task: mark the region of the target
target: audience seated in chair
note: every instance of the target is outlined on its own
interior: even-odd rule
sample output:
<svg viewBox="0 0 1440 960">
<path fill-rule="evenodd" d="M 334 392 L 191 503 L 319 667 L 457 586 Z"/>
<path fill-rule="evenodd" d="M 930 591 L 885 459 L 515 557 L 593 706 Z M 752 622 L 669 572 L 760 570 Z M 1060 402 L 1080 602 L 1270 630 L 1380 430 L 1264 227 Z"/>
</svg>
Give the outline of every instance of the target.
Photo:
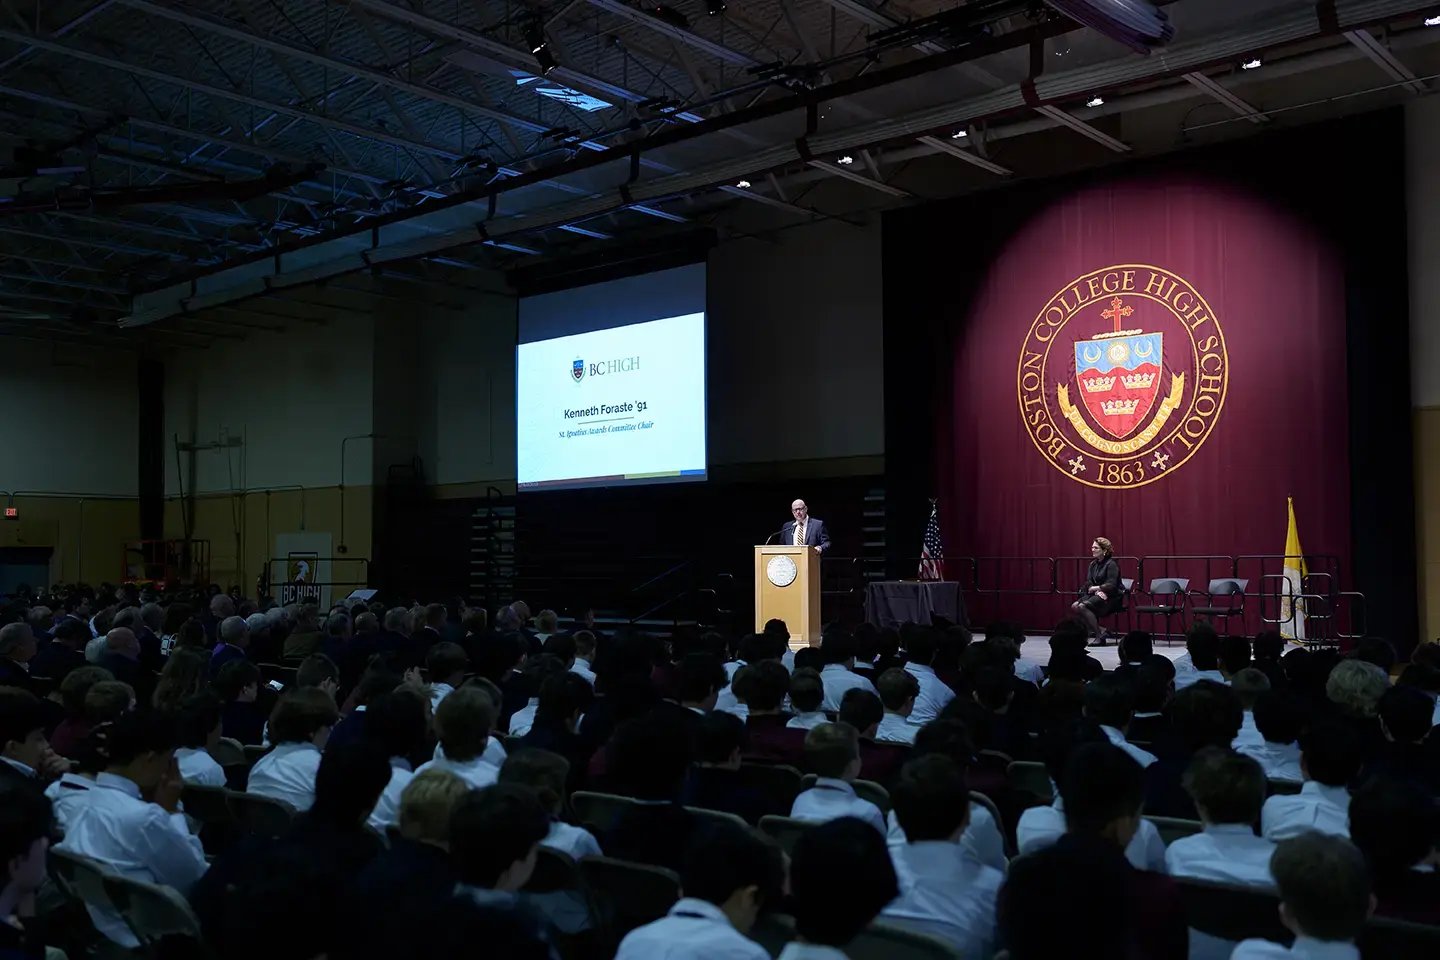
<svg viewBox="0 0 1440 960">
<path fill-rule="evenodd" d="M 413 764 L 416 757 L 425 750 L 429 734 L 425 701 L 422 692 L 414 687 L 407 686 L 397 688 L 374 699 L 366 711 L 358 715 L 366 726 L 359 742 L 370 743 L 389 759 L 390 769 L 389 779 L 367 820 L 371 828 L 382 834 L 397 824 L 404 791 L 415 776 Z M 344 748 L 331 743 L 326 751 Z"/>
<path fill-rule="evenodd" d="M 955 697 L 955 692 L 939 679 L 934 668 L 939 642 L 935 628 L 931 627 L 908 624 L 901 631 L 901 637 L 905 647 L 905 663 L 903 669 L 917 680 L 919 691 L 910 721 L 920 726 L 937 718 L 944 709 Z"/>
<path fill-rule="evenodd" d="M 977 787 L 969 774 L 975 751 L 964 724 L 957 720 L 941 719 L 921 727 L 911 754 L 912 759 L 935 754 L 948 757 L 966 773 L 967 783 L 973 791 Z M 1000 826 L 988 806 L 970 800 L 969 816 L 960 840 L 962 846 L 977 862 L 1003 871 L 1006 867 L 1005 845 Z M 887 840 L 892 847 L 906 843 L 906 836 L 898 820 L 895 810 L 891 809 L 887 816 Z"/>
<path fill-rule="evenodd" d="M 887 832 L 884 818 L 879 808 L 869 801 L 858 798 L 851 784 L 857 777 L 861 768 L 859 737 L 854 727 L 846 723 L 827 723 L 816 727 L 807 734 L 805 745 L 806 769 L 818 776 L 815 785 L 797 796 L 789 814 L 792 818 L 822 822 L 844 817 L 854 817 L 872 825 L 883 837 Z"/>
<path fill-rule="evenodd" d="M 172 725 L 161 717 L 132 714 L 122 716 L 104 730 L 105 768 L 97 775 L 93 789 L 86 790 L 68 807 L 63 827 L 65 836 L 56 848 L 97 860 L 126 877 L 173 887 L 184 896 L 208 868 L 199 838 L 192 835 L 178 802 L 183 785 L 174 757 L 175 743 Z M 117 944 L 132 948 L 139 943 L 119 915 L 110 910 L 92 906 L 88 908 L 98 931 Z"/>
<path fill-rule="evenodd" d="M 659 956 L 669 960 L 768 960 L 768 951 L 747 937 L 762 909 L 779 899 L 783 883 L 783 869 L 780 850 L 754 834 L 727 823 L 707 826 L 692 841 L 684 857 L 681 879 L 684 896 L 671 908 L 667 916 L 631 931 L 621 943 L 615 960 L 650 960 Z"/>
<path fill-rule="evenodd" d="M 1386 691 L 1379 700 L 1378 715 L 1385 744 L 1370 755 L 1360 778 L 1363 782 L 1378 774 L 1410 781 L 1431 795 L 1440 796 L 1440 767 L 1434 750 L 1440 739 L 1427 747 L 1425 742 L 1433 725 L 1434 705 L 1426 695 L 1414 687 L 1396 686 Z"/>
<path fill-rule="evenodd" d="M 808 730 L 830 721 L 823 707 L 825 694 L 823 681 L 818 671 L 797 665 L 796 671 L 791 675 L 789 693 L 794 715 L 786 725 L 793 729 Z"/>
<path fill-rule="evenodd" d="M 429 691 L 432 713 L 446 696 L 461 685 L 469 668 L 469 659 L 463 647 L 457 643 L 447 642 L 440 642 L 431 647 L 427 653 L 425 661 L 429 682 Z"/>
<path fill-rule="evenodd" d="M 992 657 L 995 662 L 1011 661 L 1011 672 L 1018 678 L 1030 683 L 1038 688 L 1044 679 L 1044 671 L 1041 665 L 1022 656 L 1022 648 L 1026 638 L 1025 632 L 1018 624 L 1009 622 L 995 622 L 986 627 L 986 645 L 992 648 Z"/>
<path fill-rule="evenodd" d="M 47 878 L 47 855 L 54 827 L 51 802 L 38 791 L 22 784 L 0 784 L 0 863 L 5 864 L 0 879 L 0 939 L 0 957 L 17 958 L 44 957 L 47 952 L 42 940 L 43 928 L 36 916 L 36 896 Z"/>
<path fill-rule="evenodd" d="M 1110 743 L 1082 743 L 1069 756 L 1060 786 L 1065 806 L 1067 833 L 1048 847 L 1016 860 L 1000 897 L 999 914 L 1002 939 L 1009 944 L 1014 958 L 1127 956 L 1184 957 L 1189 945 L 1183 905 L 1176 884 L 1163 874 L 1136 869 L 1126 862 L 1125 852 L 1141 825 L 1144 770 L 1122 750 Z M 1077 908 L 1045 900 L 1057 876 L 1076 877 L 1075 859 L 1089 860 L 1089 879 L 1083 882 L 1084 889 L 1103 890 L 1125 909 L 1106 912 L 1109 924 L 1120 927 L 1117 949 L 1115 932 L 1098 935 L 1093 922 L 1075 918 Z M 1073 889 L 1060 900 L 1076 900 Z M 1094 903 L 1078 907 L 1094 911 Z M 1093 952 L 1102 944 L 1107 952 Z"/>
<path fill-rule="evenodd" d="M 565 854 L 576 861 L 587 856 L 603 855 L 598 842 L 588 829 L 568 823 L 562 818 L 566 805 L 569 764 L 564 756 L 541 749 L 528 748 L 516 752 L 506 760 L 500 771 L 498 783 L 523 787 L 533 792 L 550 818 L 549 829 L 540 845 Z"/>
<path fill-rule="evenodd" d="M 1001 871 L 972 859 L 962 842 L 972 807 L 963 768 L 943 754 L 930 754 L 907 762 L 892 791 L 894 813 L 904 834 L 905 843 L 889 846 L 901 894 L 883 910 L 883 918 L 953 944 L 963 956 L 989 957 L 995 938 L 996 897 L 1004 879 Z"/>
<path fill-rule="evenodd" d="M 1067 801 L 1060 787 L 1070 760 L 1080 748 L 1088 744 L 1110 743 L 1098 725 L 1089 720 L 1074 720 L 1050 729 L 1042 736 L 1042 756 L 1054 790 L 1054 799 L 1049 806 L 1030 807 L 1021 814 L 1016 830 L 1018 852 L 1022 856 L 1045 849 L 1055 844 L 1068 831 Z M 1137 869 L 1164 872 L 1165 847 L 1156 828 L 1150 821 L 1142 819 L 1124 848 L 1125 859 Z"/>
<path fill-rule="evenodd" d="M 692 761 L 693 741 L 686 730 L 671 722 L 669 712 L 657 710 L 647 716 L 623 723 L 606 748 L 609 791 L 638 801 L 599 839 L 607 856 L 678 870 L 682 864 L 685 847 L 697 825 L 695 818 L 678 802 Z"/>
<path fill-rule="evenodd" d="M 1271 690 L 1270 681 L 1264 673 L 1252 667 L 1248 667 L 1230 675 L 1230 684 L 1242 707 L 1242 725 L 1240 731 L 1232 742 L 1232 749 L 1239 750 L 1243 747 L 1258 747 L 1265 742 L 1263 736 L 1259 731 L 1254 718 L 1254 708 L 1259 697 Z"/>
<path fill-rule="evenodd" d="M 213 692 L 205 691 L 194 695 L 185 700 L 172 718 L 176 726 L 179 745 L 175 755 L 181 776 L 186 783 L 203 786 L 224 787 L 228 783 L 225 771 L 209 752 L 220 740 L 222 729 L 221 719 L 222 707 L 220 700 Z"/>
<path fill-rule="evenodd" d="M 1226 682 L 1231 682 L 1239 672 L 1250 667 L 1251 661 L 1250 641 L 1245 636 L 1227 635 L 1221 638 L 1218 658 L 1219 668 Z"/>
<path fill-rule="evenodd" d="M 1149 744 L 1151 753 L 1161 750 L 1173 731 L 1165 710 L 1174 692 L 1173 683 L 1176 672 L 1173 663 L 1163 655 L 1152 655 L 1146 659 L 1134 673 L 1129 675 L 1133 680 L 1135 697 L 1134 710 L 1126 735 L 1133 742 Z"/>
<path fill-rule="evenodd" d="M 745 759 L 783 763 L 798 767 L 803 761 L 804 730 L 788 726 L 793 716 L 782 709 L 792 678 L 779 660 L 766 660 L 744 668 L 736 674 L 736 683 L 743 683 L 748 711 L 745 722 L 748 744 Z M 820 686 L 818 678 L 813 678 L 813 693 L 820 698 Z"/>
<path fill-rule="evenodd" d="M 1166 871 L 1172 875 L 1270 889 L 1274 887 L 1268 864 L 1276 848 L 1273 842 L 1256 835 L 1253 825 L 1259 820 L 1266 793 L 1266 778 L 1258 763 L 1249 757 L 1211 747 L 1197 754 L 1187 769 L 1183 783 L 1194 802 L 1204 827 L 1201 833 L 1172 841 L 1165 853 Z"/>
<path fill-rule="evenodd" d="M 569 670 L 548 676 L 541 686 L 538 707 L 532 727 L 518 742 L 518 747 L 548 751 L 564 757 L 568 761 L 570 780 L 568 792 L 583 788 L 587 763 L 597 747 L 582 731 L 582 721 L 595 699 L 594 688 L 583 678 Z"/>
<path fill-rule="evenodd" d="M 1381 776 L 1367 782 L 1355 792 L 1349 807 L 1349 836 L 1364 856 L 1376 901 L 1375 914 L 1399 920 L 1435 925 L 1440 924 L 1440 875 L 1434 871 L 1440 857 L 1440 807 L 1435 797 L 1413 782 Z"/>
<path fill-rule="evenodd" d="M 1198 681 L 1206 680 L 1221 684 L 1226 683 L 1226 679 L 1220 668 L 1221 639 L 1210 624 L 1200 623 L 1192 626 L 1186 634 L 1187 653 L 1175 660 L 1176 673 L 1175 686 L 1177 693 Z"/>
<path fill-rule="evenodd" d="M 45 736 L 46 714 L 38 698 L 23 689 L 12 687 L 0 688 L 0 786 L 20 785 L 39 791 L 69 769 L 69 763 L 52 750 Z"/>
<path fill-rule="evenodd" d="M 877 743 L 874 737 L 885 712 L 878 695 L 868 690 L 853 689 L 845 692 L 837 718 L 839 722 L 848 724 L 859 733 L 859 747 L 861 758 L 861 770 L 857 778 L 888 785 L 910 754 L 906 745 Z"/>
<path fill-rule="evenodd" d="M 1325 694 L 1334 718 L 1352 727 L 1360 739 L 1362 752 L 1366 755 L 1375 755 L 1384 749 L 1386 742 L 1378 716 L 1380 700 L 1390 687 L 1388 674 L 1380 667 L 1363 659 L 1340 660 L 1329 673 L 1325 683 Z"/>
<path fill-rule="evenodd" d="M 1132 684 L 1126 677 L 1106 673 L 1087 684 L 1084 695 L 1084 712 L 1086 717 L 1096 722 L 1111 744 L 1120 748 L 1145 769 L 1158 761 L 1156 756 L 1148 751 L 1129 743 L 1126 738 L 1128 729 L 1134 710 L 1134 696 Z"/>
<path fill-rule="evenodd" d="M 1374 907 L 1363 857 L 1349 841 L 1341 837 L 1307 831 L 1279 843 L 1270 867 L 1281 895 L 1280 921 L 1297 936 L 1292 947 L 1254 938 L 1240 943 L 1231 955 L 1234 960 L 1360 960 L 1360 950 L 1354 945 Z"/>
<path fill-rule="evenodd" d="M 1154 655 L 1152 633 L 1142 630 L 1130 630 L 1119 640 L 1117 649 L 1118 664 L 1113 672 L 1117 675 L 1129 679 L 1133 682 L 1141 667 Z"/>
<path fill-rule="evenodd" d="M 1348 836 L 1349 786 L 1359 773 L 1362 755 L 1360 738 L 1351 725 L 1321 721 L 1300 734 L 1301 771 L 1304 782 L 1298 795 L 1272 796 L 1265 803 L 1261 819 L 1263 836 L 1273 841 L 1288 839 L 1305 830 L 1317 830 L 1323 833 Z"/>
<path fill-rule="evenodd" d="M 732 714 L 716 710 L 701 718 L 696 731 L 696 766 L 691 772 L 682 795 L 683 805 L 735 814 L 754 827 L 764 815 L 787 813 L 785 809 L 776 808 L 768 796 L 746 783 L 739 772 L 746 745 L 745 724 Z"/>
<path fill-rule="evenodd" d="M 1146 812 L 1154 815 L 1198 820 L 1198 814 L 1181 781 L 1192 757 L 1202 749 L 1213 746 L 1228 750 L 1243 723 L 1243 711 L 1233 690 L 1224 684 L 1202 679 L 1179 690 L 1168 707 L 1172 727 L 1171 735 L 1163 745 L 1156 745 L 1159 761 L 1147 769 L 1146 786 Z"/>
<path fill-rule="evenodd" d="M 359 681 L 341 708 L 342 717 L 333 730 L 327 743 L 327 749 L 335 748 L 347 743 L 358 741 L 364 737 L 367 725 L 367 712 L 375 701 L 399 687 L 403 681 L 401 676 L 393 671 L 383 660 L 378 659 L 359 676 Z"/>
<path fill-rule="evenodd" d="M 245 745 L 257 745 L 263 742 L 265 719 L 257 705 L 258 693 L 261 676 L 259 668 L 247 660 L 235 660 L 222 667 L 214 682 L 214 689 L 223 701 L 222 718 L 222 735 Z"/>
<path fill-rule="evenodd" d="M 978 748 L 1000 752 L 1013 759 L 1025 759 L 1030 753 L 1028 722 L 1016 708 L 1017 679 L 1006 669 L 989 662 L 982 643 L 971 646 L 977 651 L 976 664 L 966 696 L 955 698 L 941 715 L 964 722 L 974 738 Z"/>
<path fill-rule="evenodd" d="M 498 777 L 498 768 L 485 760 L 498 707 L 491 694 L 478 685 L 465 685 L 443 699 L 434 717 L 435 730 L 439 748 L 435 757 L 418 768 L 417 773 L 429 769 L 448 770 L 478 789 L 494 784 Z"/>
<path fill-rule="evenodd" d="M 113 675 L 102 668 L 85 664 L 71 670 L 60 684 L 59 693 L 65 716 L 49 735 L 49 742 L 55 753 L 72 760 L 79 760 L 79 750 L 90 729 L 85 707 L 87 694 L 94 685 L 104 681 L 114 681 Z M 127 706 L 133 695 L 133 691 L 127 698 Z M 64 621 L 63 625 L 76 621 Z"/>
<path fill-rule="evenodd" d="M 856 646 L 853 636 L 839 628 L 832 628 L 823 635 L 820 651 L 824 659 L 824 666 L 820 673 L 824 694 L 820 709 L 832 712 L 839 712 L 845 692 L 856 688 L 876 693 L 869 679 L 852 672 L 856 655 Z"/>
<path fill-rule="evenodd" d="M 246 792 L 285 801 L 297 811 L 307 811 L 313 803 L 317 773 L 330 731 L 338 719 L 338 711 L 330 694 L 316 687 L 298 687 L 281 696 L 271 716 L 268 732 L 275 747 L 258 760 L 250 771 Z"/>
<path fill-rule="evenodd" d="M 846 948 L 900 892 L 892 862 L 885 844 L 864 821 L 849 816 L 828 821 L 805 833 L 797 842 L 792 854 L 789 871 L 790 905 L 794 915 L 797 939 L 783 948 L 778 960 L 842 960 Z"/>
<path fill-rule="evenodd" d="M 1277 692 L 1272 689 L 1256 697 L 1254 708 L 1255 727 L 1261 739 L 1259 744 L 1236 741 L 1235 749 L 1260 763 L 1268 779 L 1299 782 L 1303 779 L 1300 764 L 1300 747 L 1298 742 L 1304 718 L 1301 705 L 1291 693 Z"/>
<path fill-rule="evenodd" d="M 877 742 L 912 745 L 920 726 L 910 721 L 920 689 L 919 683 L 914 675 L 902 669 L 892 668 L 879 675 L 876 681 L 876 687 L 885 712 L 873 737 Z"/>
</svg>

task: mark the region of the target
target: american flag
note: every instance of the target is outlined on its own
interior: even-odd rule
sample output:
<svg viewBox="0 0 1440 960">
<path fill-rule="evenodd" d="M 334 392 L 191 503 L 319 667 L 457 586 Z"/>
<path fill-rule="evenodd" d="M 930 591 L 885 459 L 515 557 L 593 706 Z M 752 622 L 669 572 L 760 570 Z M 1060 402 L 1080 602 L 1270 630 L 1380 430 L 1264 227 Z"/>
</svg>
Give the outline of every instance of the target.
<svg viewBox="0 0 1440 960">
<path fill-rule="evenodd" d="M 923 537 L 918 574 L 920 580 L 943 580 L 941 567 L 943 562 L 943 553 L 936 501 L 932 500 L 932 507 Z"/>
</svg>

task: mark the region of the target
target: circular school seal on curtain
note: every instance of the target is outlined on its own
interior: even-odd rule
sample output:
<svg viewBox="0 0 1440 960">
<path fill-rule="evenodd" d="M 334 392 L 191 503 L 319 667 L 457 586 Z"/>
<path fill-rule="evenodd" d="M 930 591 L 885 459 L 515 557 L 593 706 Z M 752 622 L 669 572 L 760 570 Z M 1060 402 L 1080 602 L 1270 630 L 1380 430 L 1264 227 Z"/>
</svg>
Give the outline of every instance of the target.
<svg viewBox="0 0 1440 960">
<path fill-rule="evenodd" d="M 1055 469 L 1076 482 L 1103 489 L 1131 488 L 1157 481 L 1187 462 L 1206 443 L 1220 417 L 1228 385 L 1228 357 L 1219 318 L 1192 283 L 1170 270 L 1146 264 L 1120 264 L 1086 273 L 1052 295 L 1035 318 L 1022 345 L 1016 373 L 1020 416 L 1036 448 Z"/>
</svg>

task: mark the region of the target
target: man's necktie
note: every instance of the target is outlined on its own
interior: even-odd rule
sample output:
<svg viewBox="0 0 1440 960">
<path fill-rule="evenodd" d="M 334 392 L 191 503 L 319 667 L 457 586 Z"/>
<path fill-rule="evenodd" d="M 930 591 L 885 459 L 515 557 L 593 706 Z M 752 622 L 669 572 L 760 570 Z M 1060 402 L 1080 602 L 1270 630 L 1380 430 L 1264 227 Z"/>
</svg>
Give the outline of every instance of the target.
<svg viewBox="0 0 1440 960">
<path fill-rule="evenodd" d="M 804 530 L 803 521 L 796 523 L 794 530 L 794 545 L 804 545 Z"/>
</svg>

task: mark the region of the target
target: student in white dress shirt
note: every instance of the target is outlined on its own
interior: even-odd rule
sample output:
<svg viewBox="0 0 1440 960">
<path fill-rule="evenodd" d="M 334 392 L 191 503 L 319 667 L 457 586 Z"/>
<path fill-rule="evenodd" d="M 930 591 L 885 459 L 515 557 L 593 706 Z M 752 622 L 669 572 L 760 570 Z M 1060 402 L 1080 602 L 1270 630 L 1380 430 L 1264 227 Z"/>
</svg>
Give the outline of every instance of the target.
<svg viewBox="0 0 1440 960">
<path fill-rule="evenodd" d="M 1349 785 L 1358 775 L 1364 758 L 1359 736 L 1350 725 L 1336 722 L 1316 723 L 1301 735 L 1301 770 L 1304 781 L 1299 795 L 1272 795 L 1264 804 L 1261 820 L 1263 835 L 1274 842 L 1287 839 L 1309 829 L 1348 838 Z"/>
<path fill-rule="evenodd" d="M 528 689 L 533 692 L 525 707 L 518 710 L 511 716 L 507 732 L 513 737 L 524 737 L 534 724 L 539 707 L 539 698 L 538 693 L 547 678 L 553 675 L 566 672 L 564 664 L 558 659 L 552 656 L 543 655 L 527 662 L 523 674 Z"/>
<path fill-rule="evenodd" d="M 1106 672 L 1088 683 L 1084 691 L 1084 714 L 1088 718 L 1095 721 L 1110 742 L 1124 751 L 1144 769 L 1157 762 L 1157 758 L 1149 752 L 1128 742 L 1126 738 L 1126 731 L 1134 710 L 1134 692 L 1133 685 L 1129 678 Z"/>
<path fill-rule="evenodd" d="M 794 715 L 786 724 L 788 728 L 809 730 L 830 721 L 827 715 L 822 708 L 824 697 L 824 686 L 819 672 L 806 668 L 794 670 L 790 682 L 789 695 Z"/>
<path fill-rule="evenodd" d="M 973 800 L 969 804 L 969 819 L 959 841 L 970 856 L 980 863 L 1004 872 L 1008 862 L 999 825 L 987 806 Z M 911 754 L 912 760 L 930 754 L 939 754 L 948 757 L 964 771 L 976 752 L 963 721 L 942 718 L 920 728 Z M 906 844 L 906 837 L 893 809 L 887 814 L 887 842 L 891 847 Z"/>
<path fill-rule="evenodd" d="M 1014 675 L 1039 687 L 1044 679 L 1044 672 L 1041 665 L 1022 656 L 1022 648 L 1025 641 L 1025 632 L 1017 623 L 1003 622 L 989 625 L 986 632 L 986 644 L 996 651 L 995 659 L 1002 664 L 1006 659 L 1013 661 L 1013 671 Z"/>
<path fill-rule="evenodd" d="M 593 687 L 596 681 L 596 676 L 592 669 L 595 653 L 595 647 L 596 643 L 594 634 L 588 630 L 578 630 L 573 637 L 575 644 L 575 658 L 569 670 L 576 673 L 586 679 Z"/>
<path fill-rule="evenodd" d="M 888 921 L 940 938 L 956 947 L 962 956 L 989 957 L 995 940 L 996 900 L 1004 878 L 1001 872 L 971 858 L 960 841 L 969 820 L 969 792 L 963 771 L 950 757 L 932 754 L 908 761 L 892 791 L 892 803 L 908 842 L 890 849 L 901 893 L 881 914 Z"/>
<path fill-rule="evenodd" d="M 179 797 L 184 784 L 174 760 L 173 726 L 161 717 L 126 714 L 109 727 L 106 737 L 107 765 L 67 817 L 65 839 L 56 847 L 98 861 L 126 877 L 173 887 L 184 897 L 208 867 L 200 840 L 191 834 L 184 814 L 179 811 Z M 89 907 L 91 917 L 100 933 L 123 946 L 137 948 L 138 940 L 116 912 Z"/>
<path fill-rule="evenodd" d="M 258 760 L 250 772 L 246 792 L 285 801 L 299 812 L 307 811 L 314 802 L 315 779 L 321 762 L 321 753 L 339 716 L 334 700 L 329 693 L 318 687 L 293 688 L 281 696 L 270 718 L 269 735 L 275 747 Z"/>
<path fill-rule="evenodd" d="M 1175 688 L 1177 692 L 1201 680 L 1211 680 L 1225 685 L 1228 681 L 1220 670 L 1219 658 L 1220 650 L 1220 638 L 1208 624 L 1196 624 L 1187 633 L 1186 642 L 1188 661 L 1182 666 L 1183 657 L 1176 662 Z"/>
<path fill-rule="evenodd" d="M 225 772 L 208 751 L 220 741 L 222 708 L 220 700 L 213 692 L 205 691 L 188 698 L 183 702 L 176 718 L 180 746 L 175 755 L 181 775 L 186 783 L 204 786 L 225 787 L 228 781 Z"/>
<path fill-rule="evenodd" d="M 783 883 L 783 868 L 778 849 L 738 826 L 722 824 L 701 833 L 686 852 L 681 879 L 684 895 L 663 918 L 631 931 L 621 943 L 615 960 L 769 960 L 769 951 L 747 937 L 765 903 L 779 897 Z"/>
<path fill-rule="evenodd" d="M 530 927 L 533 939 L 548 945 L 548 932 L 517 896 L 534 874 L 539 846 L 548 831 L 549 819 L 532 791 L 511 785 L 494 785 L 468 793 L 456 806 L 450 821 L 450 854 L 460 879 L 455 889 L 455 897 L 499 914 L 507 914 L 517 927 Z M 548 955 L 556 955 L 552 946 Z M 539 951 L 526 955 L 544 955 Z"/>
<path fill-rule="evenodd" d="M 1018 854 L 1023 856 L 1046 848 L 1056 843 L 1068 830 L 1064 800 L 1057 785 L 1062 779 L 1071 755 L 1081 746 L 1094 743 L 1108 743 L 1109 739 L 1092 720 L 1076 719 L 1052 728 L 1044 734 L 1041 745 L 1042 757 L 1051 782 L 1054 799 L 1051 805 L 1032 807 L 1022 812 L 1016 828 Z M 1136 869 L 1162 873 L 1165 869 L 1165 846 L 1154 824 L 1142 818 L 1124 850 L 1125 857 Z"/>
<path fill-rule="evenodd" d="M 516 785 L 532 790 L 550 817 L 550 829 L 540 845 L 566 854 L 576 861 L 587 856 L 601 856 L 602 851 L 597 840 L 587 829 L 566 822 L 560 818 L 564 808 L 570 764 L 566 758 L 546 750 L 530 748 L 519 751 L 506 760 L 500 771 L 498 783 Z"/>
<path fill-rule="evenodd" d="M 1281 896 L 1280 921 L 1297 936 L 1291 947 L 1260 939 L 1243 940 L 1231 954 L 1231 960 L 1359 960 L 1361 954 L 1355 942 L 1375 907 L 1363 856 L 1348 840 L 1309 831 L 1280 843 L 1270 866 Z"/>
<path fill-rule="evenodd" d="M 469 669 L 469 659 L 463 647 L 454 642 L 442 642 L 434 645 L 426 654 L 426 667 L 430 682 L 430 698 L 432 715 L 438 707 L 441 701 L 463 683 L 465 674 Z"/>
<path fill-rule="evenodd" d="M 874 739 L 878 742 L 913 744 L 920 726 L 910 722 L 916 700 L 920 693 L 920 684 L 914 675 L 902 669 L 892 668 L 887 670 L 878 678 L 876 686 L 884 709 L 884 714 L 877 728 Z"/>
<path fill-rule="evenodd" d="M 856 647 L 853 637 L 842 630 L 836 629 L 824 635 L 820 649 L 825 662 L 820 674 L 824 690 L 824 697 L 821 707 L 824 711 L 838 712 L 845 693 L 851 689 L 858 688 L 874 693 L 874 688 L 870 681 L 853 672 Z"/>
<path fill-rule="evenodd" d="M 873 826 L 883 839 L 886 834 L 885 820 L 879 808 L 872 803 L 857 796 L 851 782 L 857 777 L 861 767 L 858 732 L 848 723 L 825 723 L 810 730 L 805 741 L 806 768 L 818 774 L 814 787 L 800 793 L 794 800 L 790 814 L 791 818 L 823 822 L 842 817 L 855 817 Z"/>
<path fill-rule="evenodd" d="M 1255 834 L 1253 825 L 1258 819 L 1265 800 L 1266 784 L 1264 772 L 1256 761 L 1247 756 L 1207 747 L 1194 757 L 1184 775 L 1183 786 L 1194 802 L 1204 827 L 1202 833 L 1173 841 L 1165 851 L 1166 870 L 1172 875 L 1271 889 L 1274 883 L 1269 866 L 1276 844 Z"/>
<path fill-rule="evenodd" d="M 937 718 L 942 710 L 955 698 L 954 691 L 936 676 L 933 665 L 938 649 L 938 638 L 934 628 L 921 626 L 908 626 L 907 630 L 902 630 L 902 638 L 906 646 L 907 661 L 903 669 L 917 679 L 920 690 L 910 721 L 918 725 L 923 725 Z"/>
<path fill-rule="evenodd" d="M 377 745 L 389 759 L 391 771 L 389 780 L 368 818 L 369 825 L 383 835 L 389 828 L 397 825 L 403 793 L 414 778 L 412 759 L 425 747 L 429 731 L 424 701 L 421 692 L 412 687 L 402 686 L 373 700 L 365 712 L 363 739 Z"/>
<path fill-rule="evenodd" d="M 846 960 L 843 950 L 900 892 L 893 864 L 884 842 L 864 822 L 846 816 L 820 825 L 804 833 L 794 846 L 789 869 L 790 894 L 798 939 L 783 948 L 778 960 Z"/>
<path fill-rule="evenodd" d="M 1256 727 L 1261 739 L 1259 744 L 1236 741 L 1234 749 L 1258 761 L 1269 779 L 1299 782 L 1303 779 L 1300 764 L 1300 748 L 1298 740 L 1304 717 L 1300 706 L 1290 694 L 1274 690 L 1262 694 L 1256 699 L 1253 713 Z"/>
<path fill-rule="evenodd" d="M 1271 685 L 1268 677 L 1258 669 L 1249 666 L 1231 676 L 1231 685 L 1239 699 L 1244 712 L 1240 731 L 1232 742 L 1232 749 L 1239 751 L 1246 747 L 1258 748 L 1263 745 L 1264 739 L 1255 722 L 1254 713 L 1255 706 L 1260 696 L 1270 691 Z"/>
<path fill-rule="evenodd" d="M 490 694 L 477 685 L 465 685 L 445 698 L 434 719 L 438 745 L 444 751 L 417 769 L 417 773 L 430 769 L 448 770 L 478 789 L 492 785 L 498 780 L 498 768 L 485 761 L 485 754 L 498 709 Z"/>
</svg>

